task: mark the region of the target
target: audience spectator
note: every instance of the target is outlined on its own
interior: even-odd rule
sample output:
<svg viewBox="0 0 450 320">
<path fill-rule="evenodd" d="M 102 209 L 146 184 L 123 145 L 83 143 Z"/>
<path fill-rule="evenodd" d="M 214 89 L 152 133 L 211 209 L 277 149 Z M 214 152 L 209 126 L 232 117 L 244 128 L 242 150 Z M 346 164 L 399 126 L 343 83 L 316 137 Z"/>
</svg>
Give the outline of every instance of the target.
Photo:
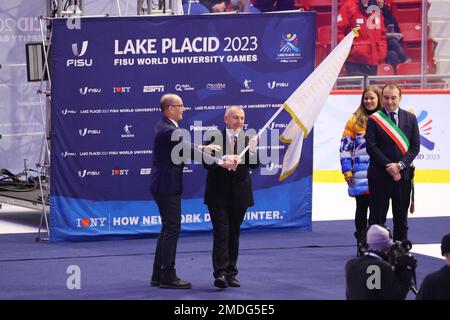
<svg viewBox="0 0 450 320">
<path fill-rule="evenodd" d="M 245 0 L 231 0 L 227 3 L 226 10 L 227 11 L 237 11 L 244 12 L 245 10 L 244 6 Z"/>
<path fill-rule="evenodd" d="M 390 64 L 395 68 L 400 63 L 407 61 L 407 56 L 402 46 L 403 41 L 400 28 L 396 19 L 393 14 L 390 10 L 385 4 L 385 0 L 376 0 L 377 4 L 380 8 L 384 19 L 384 25 L 387 30 L 387 53 L 386 62 Z"/>
<path fill-rule="evenodd" d="M 278 11 L 294 10 L 295 9 L 294 0 L 256 0 L 255 3 L 255 7 L 259 9 L 259 10 L 263 12 Z M 273 9 L 275 5 L 275 10 L 273 10 Z"/>
<path fill-rule="evenodd" d="M 251 0 L 230 0 L 227 5 L 227 7 L 226 11 L 230 11 L 249 12 L 260 12 L 260 10 L 256 8 Z"/>
<path fill-rule="evenodd" d="M 377 65 L 385 61 L 387 51 L 386 32 L 382 15 L 374 10 L 369 0 L 348 0 L 342 3 L 337 20 L 338 26 L 338 38 L 340 42 L 356 25 L 360 25 L 359 36 L 354 39 L 353 46 L 345 65 L 348 75 L 376 75 L 377 69 Z"/>
<path fill-rule="evenodd" d="M 200 0 L 199 2 L 205 6 L 211 13 L 218 13 L 225 12 L 226 10 L 227 2 L 228 4 L 229 0 Z"/>
</svg>

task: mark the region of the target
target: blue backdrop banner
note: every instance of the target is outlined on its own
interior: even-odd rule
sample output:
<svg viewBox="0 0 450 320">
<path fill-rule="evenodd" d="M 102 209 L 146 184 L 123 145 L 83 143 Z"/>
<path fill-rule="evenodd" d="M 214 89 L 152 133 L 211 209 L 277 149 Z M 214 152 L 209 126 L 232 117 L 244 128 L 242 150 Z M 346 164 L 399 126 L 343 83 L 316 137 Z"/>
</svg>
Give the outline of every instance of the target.
<svg viewBox="0 0 450 320">
<path fill-rule="evenodd" d="M 152 171 L 153 127 L 162 115 L 158 105 L 163 93 L 176 93 L 181 96 L 187 109 L 179 125 L 189 132 L 192 143 L 201 143 L 206 131 L 224 128 L 223 111 L 230 105 L 242 105 L 246 114 L 245 130 L 259 130 L 314 68 L 315 38 L 315 13 L 276 13 L 266 14 L 148 17 L 58 19 L 54 20 L 51 56 L 52 79 L 51 166 L 51 194 L 50 237 L 51 241 L 70 240 L 85 240 L 120 236 L 158 233 L 161 226 L 157 207 L 149 190 Z M 278 182 L 281 163 L 287 146 L 279 143 L 279 137 L 291 118 L 284 110 L 262 136 L 258 147 L 262 164 L 252 174 L 256 205 L 248 209 L 242 228 L 270 228 L 295 227 L 311 230 L 313 133 L 304 142 L 300 165 L 292 175 L 282 183 Z M 182 230 L 187 231 L 208 230 L 212 228 L 207 208 L 203 203 L 206 171 L 201 164 L 192 163 L 185 166 L 182 211 Z"/>
</svg>

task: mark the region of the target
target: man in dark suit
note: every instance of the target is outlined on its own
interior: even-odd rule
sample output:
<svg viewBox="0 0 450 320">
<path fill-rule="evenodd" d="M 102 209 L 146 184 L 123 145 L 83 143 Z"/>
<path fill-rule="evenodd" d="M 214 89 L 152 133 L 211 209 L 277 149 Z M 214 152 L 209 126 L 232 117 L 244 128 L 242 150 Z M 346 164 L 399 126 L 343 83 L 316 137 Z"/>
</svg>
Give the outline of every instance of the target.
<svg viewBox="0 0 450 320">
<path fill-rule="evenodd" d="M 181 227 L 181 197 L 183 190 L 183 171 L 185 155 L 181 155 L 184 159 L 172 159 L 172 149 L 182 141 L 182 139 L 173 142 L 171 138 L 174 131 L 178 129 L 178 123 L 182 118 L 185 110 L 182 99 L 178 95 L 172 94 L 164 94 L 160 101 L 160 107 L 163 113 L 163 118 L 155 125 L 155 133 L 153 154 L 154 170 L 152 173 L 151 192 L 157 204 L 161 216 L 162 226 L 157 243 L 151 281 L 152 286 L 158 286 L 162 288 L 187 289 L 191 288 L 191 284 L 177 277 L 175 266 L 175 260 L 178 238 Z M 207 152 L 214 150 L 221 150 L 216 145 L 204 146 L 193 148 L 188 143 L 188 151 L 194 151 L 201 150 Z M 208 159 L 209 163 L 213 163 L 214 159 L 204 154 L 202 155 Z"/>
<path fill-rule="evenodd" d="M 401 90 L 397 84 L 387 84 L 382 91 L 383 109 L 373 114 L 368 120 L 366 132 L 366 148 L 371 160 L 368 171 L 369 195 L 370 193 L 369 205 L 370 209 L 369 224 L 385 224 L 390 199 L 392 199 L 392 207 L 394 230 L 394 240 L 399 241 L 407 239 L 407 232 L 408 228 L 407 221 L 408 210 L 410 203 L 411 183 L 414 173 L 412 162 L 419 152 L 420 148 L 420 138 L 418 124 L 415 115 L 399 108 L 399 104 L 401 100 Z"/>
<path fill-rule="evenodd" d="M 226 110 L 224 117 L 226 128 L 220 133 L 214 135 L 214 143 L 223 146 L 224 153 L 220 153 L 220 158 L 224 155 L 228 159 L 222 167 L 214 164 L 210 165 L 204 164 L 208 172 L 207 176 L 204 202 L 208 207 L 213 227 L 213 250 L 212 254 L 214 283 L 215 287 L 224 288 L 230 286 L 239 288 L 240 284 L 236 277 L 238 270 L 236 265 L 238 260 L 240 227 L 248 207 L 253 206 L 254 204 L 250 171 L 258 166 L 258 160 L 256 148 L 257 137 L 249 138 L 242 130 L 246 118 L 243 109 L 238 106 L 232 106 Z M 250 147 L 241 160 L 238 156 L 249 143 Z"/>
<path fill-rule="evenodd" d="M 428 274 L 424 279 L 421 286 L 418 294 L 416 297 L 417 300 L 450 300 L 450 232 L 442 238 L 441 243 L 441 253 L 446 261 L 446 265 L 439 270 L 435 272 Z"/>
</svg>

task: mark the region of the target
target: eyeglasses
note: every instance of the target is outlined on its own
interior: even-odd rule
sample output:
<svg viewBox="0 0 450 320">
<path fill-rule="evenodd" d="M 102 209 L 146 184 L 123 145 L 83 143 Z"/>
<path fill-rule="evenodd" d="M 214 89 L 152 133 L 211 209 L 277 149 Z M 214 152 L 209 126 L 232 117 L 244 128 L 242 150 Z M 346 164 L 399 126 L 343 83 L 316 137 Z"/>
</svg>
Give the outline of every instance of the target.
<svg viewBox="0 0 450 320">
<path fill-rule="evenodd" d="M 182 104 L 178 104 L 180 105 L 170 105 L 174 107 L 178 107 L 181 108 L 185 106 Z"/>
</svg>

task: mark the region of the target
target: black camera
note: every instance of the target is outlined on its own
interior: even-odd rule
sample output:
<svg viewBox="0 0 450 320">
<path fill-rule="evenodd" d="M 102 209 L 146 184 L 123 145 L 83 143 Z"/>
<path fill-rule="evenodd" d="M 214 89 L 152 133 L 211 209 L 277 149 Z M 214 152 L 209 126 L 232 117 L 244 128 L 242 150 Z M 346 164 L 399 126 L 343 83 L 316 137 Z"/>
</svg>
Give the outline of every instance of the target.
<svg viewBox="0 0 450 320">
<path fill-rule="evenodd" d="M 417 265 L 417 260 L 411 255 L 410 250 L 412 249 L 412 245 L 411 241 L 407 240 L 401 241 L 395 241 L 391 247 L 388 251 L 386 255 L 386 260 L 393 266 L 395 271 L 398 272 L 405 270 L 414 271 Z"/>
</svg>

